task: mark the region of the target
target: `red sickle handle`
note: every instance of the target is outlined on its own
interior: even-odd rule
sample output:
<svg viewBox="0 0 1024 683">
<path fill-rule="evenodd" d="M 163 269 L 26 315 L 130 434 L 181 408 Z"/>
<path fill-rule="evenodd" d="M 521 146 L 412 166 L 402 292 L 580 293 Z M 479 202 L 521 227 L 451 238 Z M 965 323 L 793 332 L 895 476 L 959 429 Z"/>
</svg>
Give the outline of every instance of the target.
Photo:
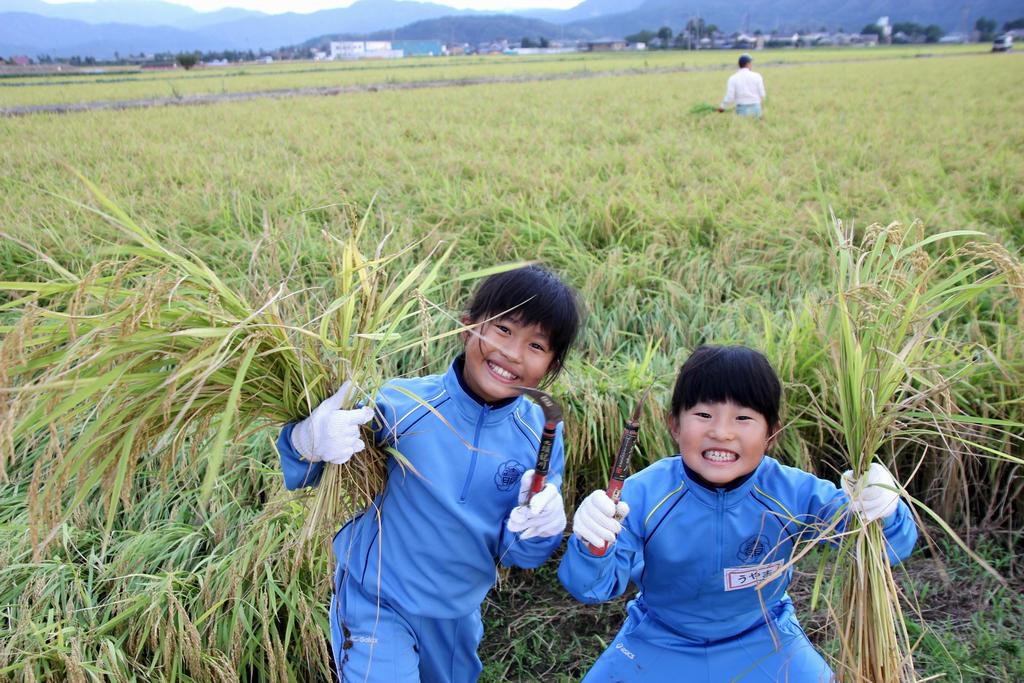
<svg viewBox="0 0 1024 683">
<path fill-rule="evenodd" d="M 537 460 L 530 489 L 527 496 L 526 503 L 527 505 L 534 495 L 543 489 L 550 464 L 550 457 L 555 436 L 556 424 L 553 422 L 546 422 L 543 429 L 542 436 L 538 452 Z"/>
<path fill-rule="evenodd" d="M 630 419 L 626 424 L 618 451 L 616 455 L 606 492 L 615 504 L 619 503 L 623 483 L 628 473 L 629 463 L 638 435 L 639 423 Z M 596 556 L 603 556 L 609 547 L 607 543 L 603 546 L 596 546 L 588 543 L 589 551 Z"/>
</svg>

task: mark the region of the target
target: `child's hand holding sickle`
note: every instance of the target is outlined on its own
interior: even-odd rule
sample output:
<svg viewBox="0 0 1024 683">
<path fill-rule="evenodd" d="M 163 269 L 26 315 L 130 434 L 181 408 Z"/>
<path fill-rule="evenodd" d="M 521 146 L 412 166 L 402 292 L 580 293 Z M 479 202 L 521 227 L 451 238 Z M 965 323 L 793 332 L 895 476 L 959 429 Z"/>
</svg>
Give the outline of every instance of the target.
<svg viewBox="0 0 1024 683">
<path fill-rule="evenodd" d="M 629 512 L 628 504 L 619 500 L 623 483 L 628 474 L 630 460 L 639 431 L 639 422 L 643 407 L 653 385 L 643 394 L 630 418 L 626 422 L 619 448 L 615 457 L 607 489 L 594 491 L 581 503 L 574 516 L 573 532 L 582 541 L 588 543 L 591 554 L 603 556 L 622 528 L 621 521 Z"/>
<path fill-rule="evenodd" d="M 545 422 L 539 447 L 535 469 L 526 471 L 521 478 L 518 506 L 511 512 L 507 525 L 509 531 L 519 533 L 522 540 L 537 537 L 549 537 L 561 534 L 567 524 L 564 506 L 560 493 L 555 486 L 545 483 L 557 424 L 562 420 L 562 412 L 560 407 L 549 394 L 534 388 L 519 386 L 519 390 L 533 398 L 543 410 Z"/>
</svg>

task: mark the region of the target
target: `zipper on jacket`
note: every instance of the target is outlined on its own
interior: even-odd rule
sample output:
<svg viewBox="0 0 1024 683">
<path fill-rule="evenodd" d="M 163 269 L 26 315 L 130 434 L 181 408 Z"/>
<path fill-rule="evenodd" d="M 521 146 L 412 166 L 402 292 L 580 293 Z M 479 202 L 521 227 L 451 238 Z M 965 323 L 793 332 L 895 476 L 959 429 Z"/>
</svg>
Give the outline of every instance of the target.
<svg viewBox="0 0 1024 683">
<path fill-rule="evenodd" d="M 467 477 L 465 481 L 459 501 L 460 503 L 464 503 L 467 498 L 469 488 L 474 475 L 478 457 L 480 433 L 485 420 L 490 410 L 490 406 L 484 405 L 478 418 L 475 430 L 470 464 Z"/>
<path fill-rule="evenodd" d="M 724 518 L 724 511 L 725 491 L 719 487 L 716 491 L 716 552 L 716 562 L 718 571 L 722 571 L 723 567 L 722 562 L 722 553 Z"/>
</svg>

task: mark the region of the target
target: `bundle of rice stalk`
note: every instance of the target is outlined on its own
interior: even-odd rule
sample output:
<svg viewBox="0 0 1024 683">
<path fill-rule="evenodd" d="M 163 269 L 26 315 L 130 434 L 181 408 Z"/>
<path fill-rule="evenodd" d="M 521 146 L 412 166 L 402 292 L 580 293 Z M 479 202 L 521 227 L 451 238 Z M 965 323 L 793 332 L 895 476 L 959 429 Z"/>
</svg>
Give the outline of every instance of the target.
<svg viewBox="0 0 1024 683">
<path fill-rule="evenodd" d="M 970 434 L 974 426 L 1013 427 L 1007 423 L 958 414 L 950 389 L 956 375 L 971 363 L 975 349 L 950 335 L 958 311 L 1008 281 L 1006 266 L 1015 262 L 1003 249 L 986 241 L 982 233 L 962 229 L 924 237 L 919 226 L 871 226 L 860 243 L 854 244 L 853 233 L 834 221 L 834 298 L 823 329 L 831 362 L 822 369 L 821 384 L 824 396 L 820 418 L 835 436 L 850 469 L 858 479 L 876 459 L 898 476 L 914 471 L 916 463 L 895 460 L 954 442 L 990 456 L 1018 460 L 996 449 L 979 445 Z M 902 614 L 900 589 L 893 577 L 880 520 L 868 523 L 853 515 L 841 540 L 832 587 L 837 579 L 841 590 L 836 626 L 840 650 L 836 676 L 847 683 L 891 683 L 917 680 L 912 659 L 913 645 Z M 901 494 L 963 544 L 947 524 L 920 502 L 911 498 L 900 483 Z M 951 239 L 963 243 L 934 257 L 925 248 Z M 991 256 L 997 252 L 1008 258 L 1002 264 Z"/>
<path fill-rule="evenodd" d="M 716 106 L 706 102 L 701 102 L 692 106 L 689 111 L 690 114 L 698 115 L 702 115 L 715 112 L 719 109 Z"/>
<path fill-rule="evenodd" d="M 120 504 L 131 505 L 130 487 L 199 484 L 198 495 L 182 496 L 203 516 L 227 450 L 261 427 L 273 428 L 306 415 L 347 378 L 362 392 L 356 399 L 371 397 L 382 376 L 386 355 L 403 353 L 458 330 L 430 337 L 422 327 L 423 301 L 438 287 L 439 273 L 452 249 L 433 249 L 419 262 L 410 256 L 417 243 L 385 256 L 383 240 L 369 257 L 360 250 L 370 212 L 358 219 L 353 214 L 338 234 L 322 233 L 329 246 L 331 277 L 327 285 L 290 290 L 287 277 L 261 299 L 235 290 L 196 255 L 171 248 L 134 220 L 84 177 L 99 206 L 78 205 L 103 217 L 131 241 L 112 248 L 115 256 L 81 277 L 58 267 L 51 281 L 2 283 L 16 297 L 1 306 L 6 318 L 16 321 L 1 327 L 0 374 L 5 419 L 0 427 L 0 476 L 7 477 L 2 466 L 17 456 L 37 460 L 29 493 L 34 543 L 39 553 L 81 503 L 97 498 L 106 508 L 105 532 L 109 535 Z M 384 454 L 376 451 L 345 466 L 328 468 L 308 523 L 310 530 L 336 522 L 381 489 Z M 194 467 L 190 472 L 173 472 L 174 454 L 190 448 Z M 491 271 L 460 275 L 469 280 Z"/>
</svg>

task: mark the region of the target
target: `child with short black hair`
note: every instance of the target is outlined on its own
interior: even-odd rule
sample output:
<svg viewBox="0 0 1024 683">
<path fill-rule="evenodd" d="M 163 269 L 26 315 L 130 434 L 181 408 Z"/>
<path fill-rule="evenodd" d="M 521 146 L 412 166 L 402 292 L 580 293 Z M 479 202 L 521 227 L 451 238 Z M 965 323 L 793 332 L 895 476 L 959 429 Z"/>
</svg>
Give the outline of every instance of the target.
<svg viewBox="0 0 1024 683">
<path fill-rule="evenodd" d="M 918 532 L 907 505 L 899 499 L 894 478 L 877 462 L 856 485 L 844 474 L 842 489 L 803 470 L 786 466 L 766 455 L 780 428 L 781 383 L 765 356 L 747 347 L 700 346 L 681 367 L 674 389 L 667 423 L 679 454 L 659 461 L 625 480 L 618 505 L 601 490 L 591 493 L 574 513 L 573 534 L 558 571 L 560 580 L 570 593 L 585 603 L 601 602 L 622 594 L 631 580 L 641 589 L 628 606 L 628 616 L 620 631 L 586 676 L 585 682 L 720 681 L 814 683 L 832 681 L 832 671 L 802 632 L 786 589 L 792 577 L 792 566 L 757 591 L 755 587 L 789 562 L 796 541 L 836 520 L 841 531 L 851 510 L 867 521 L 882 519 L 891 563 L 908 557 Z M 603 547 L 612 544 L 602 557 L 591 552 L 587 546 Z"/>
<path fill-rule="evenodd" d="M 359 426 L 376 416 L 374 431 L 376 442 L 397 448 L 415 471 L 407 473 L 389 456 L 387 485 L 368 508 L 341 528 L 333 543 L 337 563 L 330 613 L 331 636 L 338 677 L 344 682 L 475 681 L 483 667 L 476 652 L 483 632 L 479 606 L 496 579 L 495 563 L 531 568 L 541 565 L 560 544 L 566 521 L 560 489 L 564 457 L 561 424 L 557 428 L 545 486 L 526 504 L 544 421 L 542 409 L 521 396 L 523 386 L 534 388 L 559 373 L 581 323 L 575 292 L 552 273 L 536 265 L 489 276 L 476 290 L 462 321 L 473 328 L 462 333 L 464 349 L 444 374 L 388 381 L 376 395 L 372 409 L 338 410 L 352 388 L 347 383 L 303 421 L 285 426 L 277 443 L 288 489 L 318 484 L 325 462 L 341 464 L 363 449 Z"/>
</svg>

